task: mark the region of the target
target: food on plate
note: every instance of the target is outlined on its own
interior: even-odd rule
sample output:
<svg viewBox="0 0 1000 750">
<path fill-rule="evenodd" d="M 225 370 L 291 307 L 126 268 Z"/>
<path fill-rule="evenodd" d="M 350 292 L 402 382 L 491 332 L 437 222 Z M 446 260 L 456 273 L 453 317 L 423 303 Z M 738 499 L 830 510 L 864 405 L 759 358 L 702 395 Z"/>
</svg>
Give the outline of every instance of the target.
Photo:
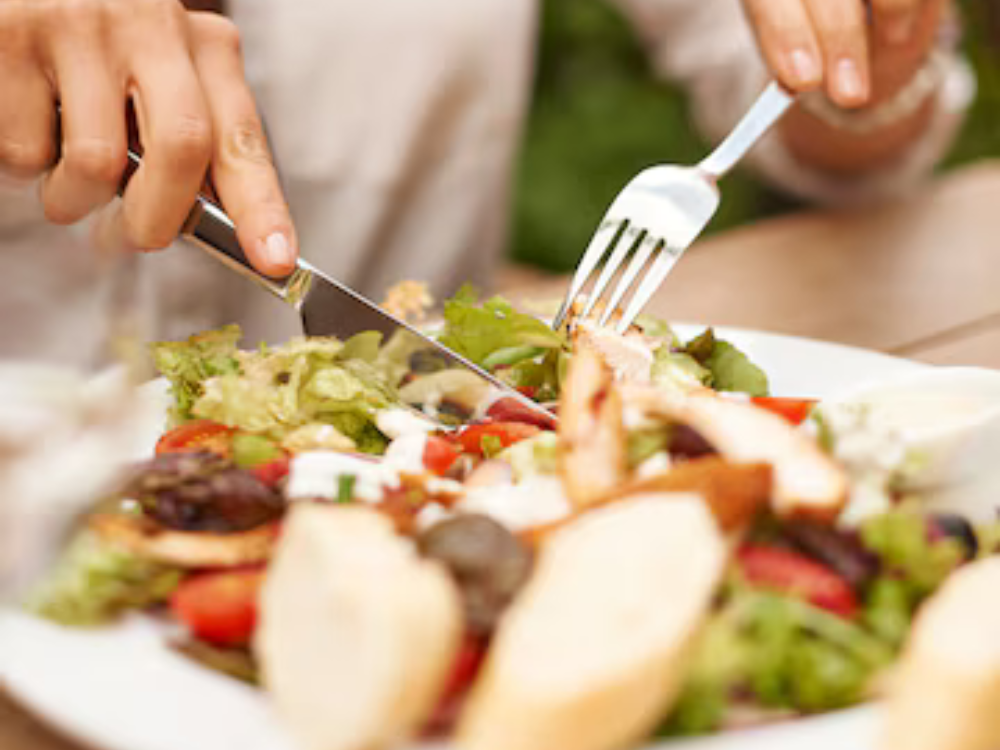
<svg viewBox="0 0 1000 750">
<path fill-rule="evenodd" d="M 712 391 L 700 390 L 679 398 L 665 392 L 649 388 L 631 388 L 625 395 L 626 404 L 642 412 L 672 419 L 689 426 L 726 458 L 736 461 L 760 461 L 770 464 L 774 470 L 774 511 L 780 515 L 798 515 L 834 519 L 847 501 L 848 485 L 845 472 L 810 437 L 789 429 L 786 420 L 766 409 L 758 408 L 753 405 L 719 398 Z"/>
<path fill-rule="evenodd" d="M 619 747 L 644 739 L 657 725 L 682 687 L 685 661 L 707 615 L 728 555 L 723 537 L 699 497 L 650 494 L 598 509 L 553 534 L 540 553 L 536 572 L 499 627 L 457 730 L 457 744 L 469 750 L 542 750 L 555 747 L 588 750 Z M 670 606 L 650 606 L 649 601 L 663 597 Z"/>
<path fill-rule="evenodd" d="M 627 473 L 627 462 L 622 400 L 618 390 L 612 386 L 614 381 L 611 368 L 604 364 L 598 354 L 584 347 L 577 355 L 565 383 L 560 411 L 559 436 L 559 450 L 560 470 L 567 493 L 572 503 L 579 508 L 585 508 L 604 496 L 622 482 Z"/>
<path fill-rule="evenodd" d="M 889 691 L 880 746 L 888 750 L 987 750 L 1000 744 L 1000 649 L 997 634 L 1000 630 L 1000 611 L 994 602 L 1000 583 L 1000 559 L 992 558 L 975 562 L 957 573 L 943 585 L 942 590 L 919 614 Z"/>
<path fill-rule="evenodd" d="M 174 648 L 210 669 L 264 686 L 304 748 L 362 750 L 418 736 L 454 735 L 469 748 L 558 746 L 567 750 L 608 750 L 652 737 L 707 733 L 838 709 L 878 696 L 924 602 L 961 566 L 992 551 L 985 528 L 927 509 L 919 494 L 903 493 L 893 480 L 913 457 L 900 454 L 882 466 L 878 504 L 866 501 L 867 475 L 842 457 L 846 435 L 806 398 L 771 396 L 763 371 L 710 330 L 684 343 L 665 323 L 643 318 L 623 337 L 580 319 L 557 331 L 499 298 L 483 301 L 467 289 L 446 304 L 439 339 L 559 416 L 550 420 L 507 396 L 483 403 L 488 384 L 415 344 L 414 337 L 362 333 L 345 342 L 314 337 L 244 352 L 235 326 L 152 348 L 171 389 L 170 424 L 149 460 L 131 467 L 116 491 L 96 506 L 63 560 L 31 601 L 32 609 L 64 624 L 94 626 L 136 609 L 170 624 Z"/>
<path fill-rule="evenodd" d="M 278 712 L 286 721 L 294 738 L 307 750 L 341 750 L 382 747 L 407 737 L 430 717 L 460 647 L 463 631 L 460 594 L 442 564 L 419 556 L 411 544 L 397 535 L 391 521 L 371 508 L 301 503 L 293 509 L 262 591 L 255 651 L 262 661 L 264 681 Z"/>
</svg>

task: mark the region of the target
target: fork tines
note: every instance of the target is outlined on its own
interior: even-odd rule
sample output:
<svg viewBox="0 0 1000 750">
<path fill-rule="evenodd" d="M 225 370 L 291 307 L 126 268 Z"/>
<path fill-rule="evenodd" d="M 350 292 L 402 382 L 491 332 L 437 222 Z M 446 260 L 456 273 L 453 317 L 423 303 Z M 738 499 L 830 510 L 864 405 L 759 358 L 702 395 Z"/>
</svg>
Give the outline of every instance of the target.
<svg viewBox="0 0 1000 750">
<path fill-rule="evenodd" d="M 665 277 L 677 256 L 665 249 L 665 241 L 623 219 L 605 219 L 595 233 L 574 274 L 567 294 L 553 323 L 554 328 L 560 328 L 571 315 L 583 319 L 588 318 L 606 296 L 597 324 L 604 326 L 611 322 L 616 313 L 620 314 L 616 327 L 619 332 L 625 332 L 639 314 Z M 647 264 L 649 268 L 623 313 L 620 307 Z M 584 289 L 596 273 L 597 278 L 589 292 L 584 296 Z M 601 268 L 601 262 L 606 256 L 607 260 Z M 617 274 L 617 284 L 611 286 Z"/>
</svg>

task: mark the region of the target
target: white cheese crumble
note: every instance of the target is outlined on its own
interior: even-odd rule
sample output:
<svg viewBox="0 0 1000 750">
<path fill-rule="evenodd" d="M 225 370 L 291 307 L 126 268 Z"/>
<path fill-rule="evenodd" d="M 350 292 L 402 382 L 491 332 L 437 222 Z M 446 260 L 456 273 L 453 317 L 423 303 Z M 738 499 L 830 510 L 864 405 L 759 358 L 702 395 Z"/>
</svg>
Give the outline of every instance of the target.
<svg viewBox="0 0 1000 750">
<path fill-rule="evenodd" d="M 540 526 L 561 520 L 570 514 L 571 507 L 558 477 L 541 475 L 536 475 L 517 485 L 497 485 L 471 489 L 456 507 L 463 512 L 483 514 L 490 517 L 514 531 Z"/>
</svg>

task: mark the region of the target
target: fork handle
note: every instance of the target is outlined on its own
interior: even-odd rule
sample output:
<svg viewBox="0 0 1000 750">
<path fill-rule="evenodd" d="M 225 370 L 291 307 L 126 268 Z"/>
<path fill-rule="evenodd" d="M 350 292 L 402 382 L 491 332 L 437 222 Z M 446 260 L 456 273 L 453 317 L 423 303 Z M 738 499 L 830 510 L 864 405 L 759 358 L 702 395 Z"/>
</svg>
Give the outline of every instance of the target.
<svg viewBox="0 0 1000 750">
<path fill-rule="evenodd" d="M 697 166 L 699 170 L 714 180 L 721 178 L 737 163 L 742 159 L 749 150 L 787 111 L 794 102 L 796 98 L 785 91 L 779 83 L 771 82 L 732 131 L 714 151 Z"/>
</svg>

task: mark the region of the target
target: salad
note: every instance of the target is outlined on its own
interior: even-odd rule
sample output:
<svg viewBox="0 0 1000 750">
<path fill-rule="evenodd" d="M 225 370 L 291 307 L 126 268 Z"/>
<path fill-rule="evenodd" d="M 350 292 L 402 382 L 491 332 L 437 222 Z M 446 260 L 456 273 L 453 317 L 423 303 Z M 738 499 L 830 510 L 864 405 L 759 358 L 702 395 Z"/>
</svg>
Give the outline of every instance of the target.
<svg viewBox="0 0 1000 750">
<path fill-rule="evenodd" d="M 28 605 L 35 612 L 69 626 L 96 627 L 138 610 L 181 626 L 167 631 L 176 649 L 212 669 L 267 689 L 304 747 L 370 747 L 420 735 L 455 734 L 462 747 L 614 747 L 652 737 L 700 734 L 839 709 L 878 695 L 922 604 L 963 563 L 991 552 L 990 529 L 975 529 L 961 517 L 924 513 L 917 498 L 900 496 L 886 475 L 887 511 L 854 519 L 847 511 L 856 478 L 835 456 L 836 434 L 814 416 L 814 402 L 770 395 L 766 374 L 710 329 L 684 342 L 662 320 L 642 319 L 623 337 L 578 320 L 559 332 L 497 297 L 484 301 L 467 289 L 445 304 L 440 341 L 559 414 L 551 423 L 507 398 L 480 409 L 479 381 L 443 367 L 410 340 L 365 333 L 346 341 L 316 338 L 242 351 L 236 325 L 152 347 L 153 359 L 172 389 L 169 425 L 150 460 L 130 468 L 118 493 L 101 501 Z M 582 716 L 623 716 L 581 736 Z M 529 706 L 516 702 L 542 684 L 547 686 Z M 434 408 L 436 422 L 414 411 L 415 405 Z M 522 738 L 509 726 L 515 709 Z"/>
</svg>

